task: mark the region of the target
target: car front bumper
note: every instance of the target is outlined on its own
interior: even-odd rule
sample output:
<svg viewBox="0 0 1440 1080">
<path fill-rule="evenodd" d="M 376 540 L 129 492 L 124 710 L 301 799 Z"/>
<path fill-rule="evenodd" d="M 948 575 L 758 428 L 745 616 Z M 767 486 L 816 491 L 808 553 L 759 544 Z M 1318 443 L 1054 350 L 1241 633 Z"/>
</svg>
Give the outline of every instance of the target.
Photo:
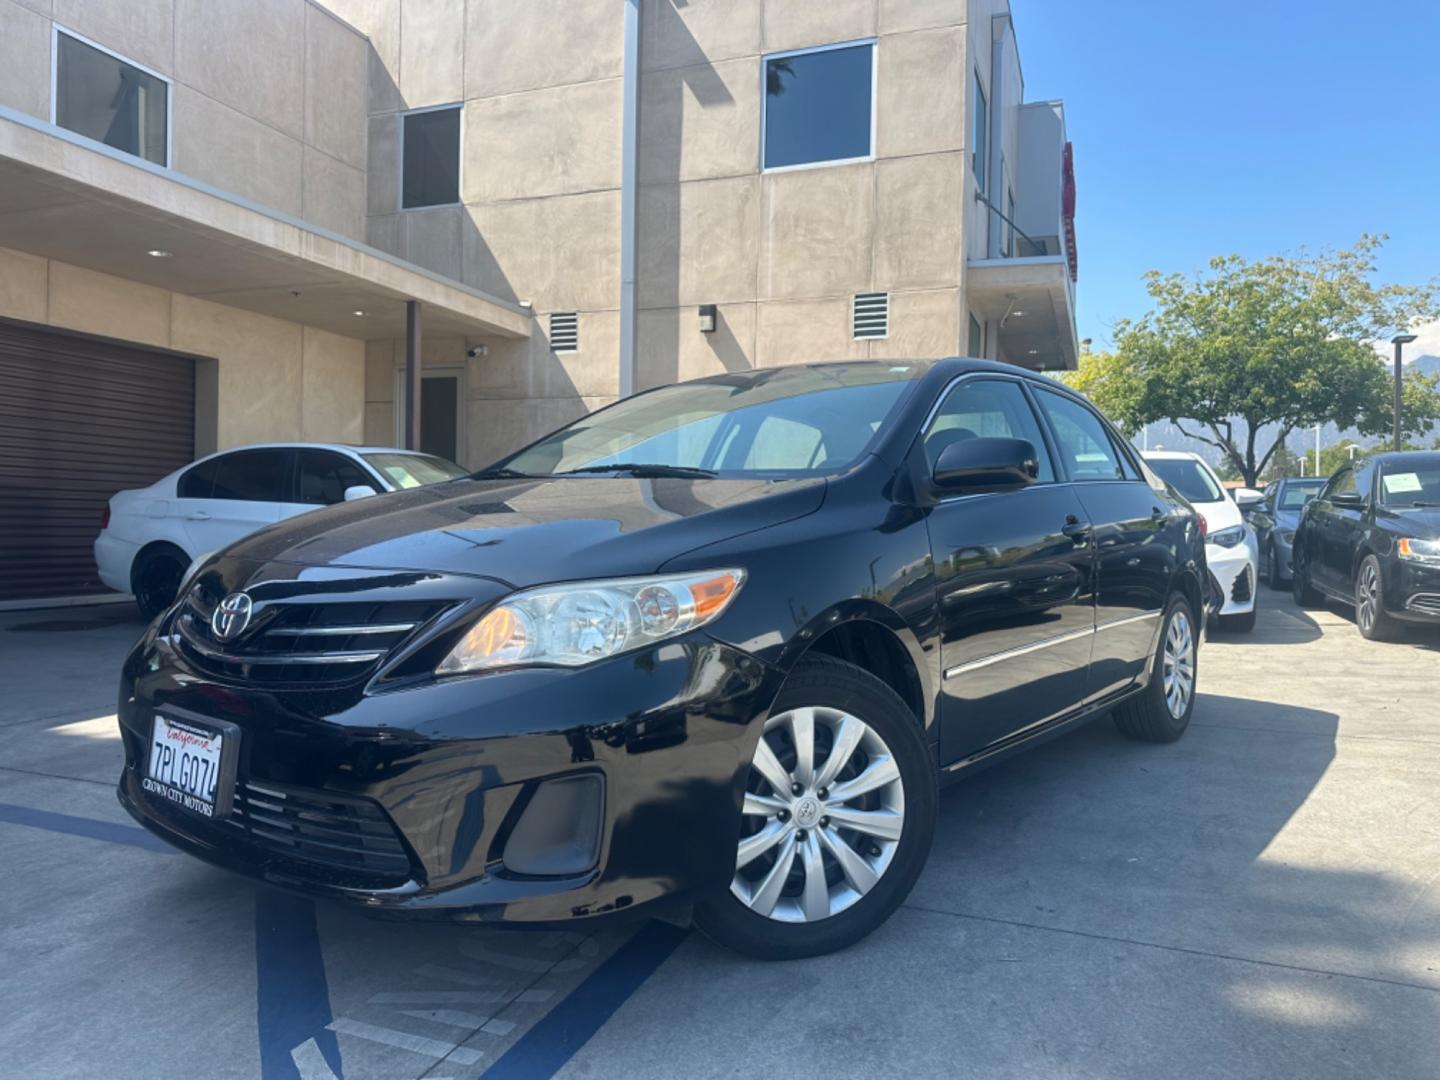
<svg viewBox="0 0 1440 1080">
<path fill-rule="evenodd" d="M 1233 547 L 1225 547 L 1215 544 L 1206 544 L 1206 561 L 1214 582 L 1212 589 L 1219 599 L 1218 607 L 1212 600 L 1212 612 L 1222 615 L 1241 614 L 1253 610 L 1256 602 L 1256 571 L 1258 555 L 1253 534 L 1247 531 L 1246 539 Z"/>
<path fill-rule="evenodd" d="M 325 694 L 284 695 L 198 678 L 168 639 L 152 630 L 127 660 L 118 713 L 126 760 L 117 791 L 122 804 L 145 828 L 196 857 L 284 888 L 355 903 L 378 914 L 486 921 L 557 923 L 626 911 L 652 902 L 724 890 L 732 878 L 743 788 L 763 718 L 782 681 L 777 669 L 700 633 L 575 670 L 536 669 L 436 680 L 360 697 L 341 710 L 327 712 Z M 234 725 L 239 741 L 234 807 L 225 818 L 208 819 L 144 789 L 151 719 L 157 712 Z"/>
<path fill-rule="evenodd" d="M 1389 582 L 1386 591 L 1386 607 L 1392 615 L 1405 621 L 1424 624 L 1440 624 L 1440 565 L 1417 563 L 1395 558 L 1388 574 Z"/>
</svg>

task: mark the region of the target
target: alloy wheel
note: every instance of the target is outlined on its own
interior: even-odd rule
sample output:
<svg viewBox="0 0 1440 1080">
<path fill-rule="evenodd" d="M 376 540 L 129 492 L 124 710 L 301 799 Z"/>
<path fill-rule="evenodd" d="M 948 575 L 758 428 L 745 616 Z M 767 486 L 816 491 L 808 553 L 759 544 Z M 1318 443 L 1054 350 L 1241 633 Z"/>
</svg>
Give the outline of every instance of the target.
<svg viewBox="0 0 1440 1080">
<path fill-rule="evenodd" d="M 1362 567 L 1357 591 L 1356 614 L 1362 631 L 1368 635 L 1374 627 L 1380 590 L 1379 579 L 1375 564 L 1367 560 Z"/>
<path fill-rule="evenodd" d="M 758 742 L 744 799 L 743 822 L 731 892 L 754 913 L 780 922 L 811 923 L 833 916 L 855 904 L 877 884 L 893 860 L 903 832 L 906 804 L 899 766 L 887 745 L 875 730 L 859 718 L 836 708 L 805 706 L 770 717 Z"/>
<path fill-rule="evenodd" d="M 1166 703 L 1172 717 L 1179 720 L 1186 714 L 1194 690 L 1195 678 L 1195 644 L 1189 616 L 1183 609 L 1177 609 L 1173 614 L 1167 631 L 1163 654 L 1163 667 L 1162 680 Z"/>
</svg>

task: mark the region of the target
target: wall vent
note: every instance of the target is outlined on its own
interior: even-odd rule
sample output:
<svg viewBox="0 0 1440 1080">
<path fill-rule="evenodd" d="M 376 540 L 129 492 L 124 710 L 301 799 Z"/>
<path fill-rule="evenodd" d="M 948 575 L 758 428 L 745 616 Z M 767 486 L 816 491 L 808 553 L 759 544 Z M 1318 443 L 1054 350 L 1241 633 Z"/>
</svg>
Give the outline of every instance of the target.
<svg viewBox="0 0 1440 1080">
<path fill-rule="evenodd" d="M 888 334 L 888 317 L 889 295 L 883 292 L 855 294 L 853 300 L 852 317 L 853 337 L 857 339 L 868 338 L 885 338 Z"/>
<path fill-rule="evenodd" d="M 553 352 L 573 352 L 578 350 L 578 314 L 574 312 L 556 312 L 549 315 L 549 327 L 550 346 Z"/>
</svg>

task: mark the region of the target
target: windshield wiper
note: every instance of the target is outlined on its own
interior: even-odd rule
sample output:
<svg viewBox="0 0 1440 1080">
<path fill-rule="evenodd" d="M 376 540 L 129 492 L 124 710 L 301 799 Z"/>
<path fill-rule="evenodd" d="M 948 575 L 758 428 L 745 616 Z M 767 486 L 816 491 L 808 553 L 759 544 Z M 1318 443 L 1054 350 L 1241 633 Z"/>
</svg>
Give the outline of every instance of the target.
<svg viewBox="0 0 1440 1080">
<path fill-rule="evenodd" d="M 1418 508 L 1440 508 L 1440 503 L 1430 501 L 1414 500 L 1409 504 L 1413 507 Z"/>
<path fill-rule="evenodd" d="M 482 470 L 471 474 L 467 478 L 472 480 L 481 479 L 533 479 L 538 477 L 505 467 Z"/>
<path fill-rule="evenodd" d="M 719 475 L 715 471 L 697 467 L 682 466 L 654 463 L 642 463 L 620 462 L 583 467 L 555 474 L 559 476 L 598 473 L 623 473 L 633 476 L 643 478 L 678 477 L 683 478 L 713 478 Z"/>
</svg>

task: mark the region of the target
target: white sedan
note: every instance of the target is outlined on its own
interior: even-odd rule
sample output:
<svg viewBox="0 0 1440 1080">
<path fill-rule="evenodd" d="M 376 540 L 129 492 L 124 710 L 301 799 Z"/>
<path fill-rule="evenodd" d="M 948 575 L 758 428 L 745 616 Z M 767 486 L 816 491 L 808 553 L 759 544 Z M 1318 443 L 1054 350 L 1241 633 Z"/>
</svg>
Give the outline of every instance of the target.
<svg viewBox="0 0 1440 1080">
<path fill-rule="evenodd" d="M 1223 631 L 1244 633 L 1253 629 L 1256 617 L 1259 553 L 1256 532 L 1245 520 L 1240 506 L 1225 489 L 1209 465 L 1195 453 L 1170 451 L 1148 451 L 1142 454 L 1148 466 L 1192 505 L 1201 516 L 1206 543 L 1206 559 L 1219 604 L 1217 614 L 1218 627 Z"/>
<path fill-rule="evenodd" d="M 431 455 L 391 448 L 354 447 L 334 444 L 295 443 L 256 445 L 215 453 L 170 474 L 146 488 L 119 492 L 110 498 L 94 548 L 99 577 L 109 588 L 133 594 L 144 617 L 152 618 L 172 602 L 193 559 L 233 543 L 264 526 L 320 507 L 371 495 L 452 479 L 467 474 L 458 464 Z"/>
</svg>

